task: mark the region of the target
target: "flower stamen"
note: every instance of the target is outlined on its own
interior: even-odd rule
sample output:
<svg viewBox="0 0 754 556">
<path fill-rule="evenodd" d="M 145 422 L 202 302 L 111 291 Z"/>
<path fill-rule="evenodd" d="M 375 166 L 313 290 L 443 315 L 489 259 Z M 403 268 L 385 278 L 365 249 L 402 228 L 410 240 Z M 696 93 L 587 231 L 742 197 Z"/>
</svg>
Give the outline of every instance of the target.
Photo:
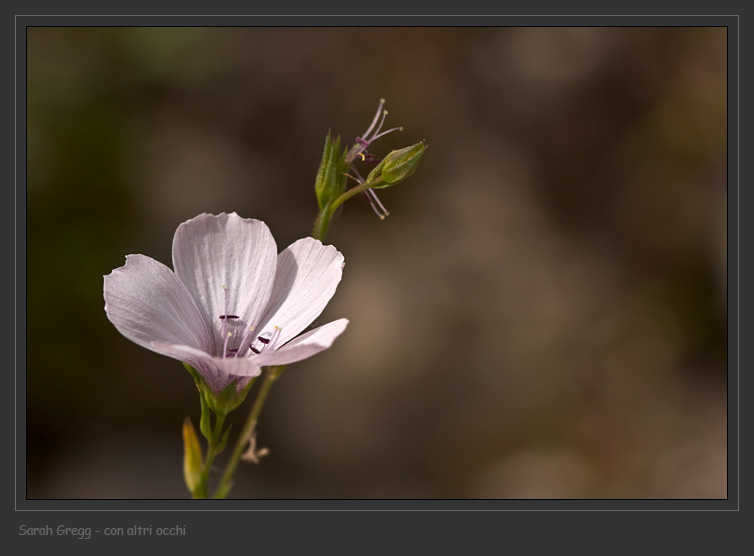
<svg viewBox="0 0 754 556">
<path fill-rule="evenodd" d="M 264 335 L 259 335 L 254 343 L 250 347 L 251 351 L 256 354 L 258 354 L 264 351 L 268 348 L 271 341 L 271 335 L 268 337 Z"/>
<path fill-rule="evenodd" d="M 246 343 L 250 341 L 251 336 L 255 326 L 249 326 L 248 330 L 242 339 L 240 345 L 239 343 L 238 351 L 240 354 L 244 354 L 248 348 Z"/>
<path fill-rule="evenodd" d="M 267 350 L 271 349 L 279 337 L 282 330 L 282 328 L 275 326 L 272 333 L 267 332 L 261 335 L 257 336 L 256 340 L 250 347 L 251 351 L 256 354 L 259 354 Z"/>
<path fill-rule="evenodd" d="M 228 331 L 225 337 L 225 339 L 223 349 L 223 358 L 228 357 L 228 353 L 227 348 L 229 338 L 232 336 L 232 333 Z"/>
<path fill-rule="evenodd" d="M 372 189 L 369 189 L 361 192 L 361 194 L 369 203 L 372 209 L 379 218 L 383 220 L 390 214 L 380 201 L 376 193 Z M 364 183 L 364 179 L 354 166 L 353 171 L 359 177 L 355 178 L 349 174 L 345 174 L 356 181 L 360 184 Z"/>
<path fill-rule="evenodd" d="M 388 115 L 388 111 L 387 110 L 383 110 L 382 114 L 382 118 L 377 129 L 374 133 L 374 136 L 370 139 L 364 139 L 369 143 L 371 143 L 380 131 L 381 130 L 387 115 Z M 365 136 L 367 135 L 369 134 L 365 134 Z"/>
<path fill-rule="evenodd" d="M 274 325 L 274 329 L 271 340 L 271 345 L 268 347 L 271 347 L 276 343 L 282 332 L 282 328 L 276 325 L 275 327 Z"/>
<path fill-rule="evenodd" d="M 365 162 L 370 162 L 375 159 L 366 153 L 366 149 L 377 139 L 386 135 L 394 131 L 402 131 L 403 127 L 398 127 L 383 131 L 382 130 L 388 111 L 383 109 L 386 100 L 382 97 L 376 113 L 370 125 L 363 135 L 355 138 L 356 145 L 353 146 L 346 155 L 346 163 L 350 164 L 359 156 Z M 370 156 L 372 160 L 369 160 Z"/>
<path fill-rule="evenodd" d="M 382 221 L 390 214 L 384 206 L 379 199 L 377 195 L 371 188 L 363 192 L 373 210 Z"/>
<path fill-rule="evenodd" d="M 383 107 L 386 101 L 384 98 L 381 98 L 378 108 L 372 122 L 367 130 L 362 136 L 366 137 L 370 134 L 378 120 Z M 384 122 L 384 117 L 383 120 Z"/>
<path fill-rule="evenodd" d="M 399 127 L 392 128 L 372 137 L 369 142 L 371 143 L 372 142 L 394 131 L 403 131 L 403 127 L 399 125 Z"/>
<path fill-rule="evenodd" d="M 369 153 L 366 153 L 366 155 L 363 161 L 369 163 L 376 164 L 382 161 L 384 159 L 379 159 L 377 158 L 373 155 Z"/>
</svg>

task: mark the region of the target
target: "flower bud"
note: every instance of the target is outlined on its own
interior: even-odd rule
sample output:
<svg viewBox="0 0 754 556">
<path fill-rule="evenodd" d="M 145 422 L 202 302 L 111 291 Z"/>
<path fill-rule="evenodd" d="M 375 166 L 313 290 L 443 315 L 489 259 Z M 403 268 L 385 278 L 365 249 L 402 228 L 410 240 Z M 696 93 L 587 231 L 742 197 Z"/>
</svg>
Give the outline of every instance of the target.
<svg viewBox="0 0 754 556">
<path fill-rule="evenodd" d="M 333 141 L 330 133 L 328 132 L 325 142 L 324 150 L 321 163 L 316 176 L 315 185 L 315 193 L 321 210 L 345 191 L 346 187 L 346 152 L 341 152 L 340 141 L 340 137 Z"/>
<path fill-rule="evenodd" d="M 417 168 L 422 155 L 427 147 L 422 141 L 417 144 L 390 152 L 370 174 L 366 181 L 377 181 L 373 188 L 378 189 L 389 187 L 398 183 L 404 180 L 414 173 Z"/>
<path fill-rule="evenodd" d="M 198 437 L 189 417 L 186 417 L 183 423 L 184 464 L 184 479 L 190 492 L 194 493 L 201 482 L 202 461 L 203 459 L 202 452 Z"/>
</svg>

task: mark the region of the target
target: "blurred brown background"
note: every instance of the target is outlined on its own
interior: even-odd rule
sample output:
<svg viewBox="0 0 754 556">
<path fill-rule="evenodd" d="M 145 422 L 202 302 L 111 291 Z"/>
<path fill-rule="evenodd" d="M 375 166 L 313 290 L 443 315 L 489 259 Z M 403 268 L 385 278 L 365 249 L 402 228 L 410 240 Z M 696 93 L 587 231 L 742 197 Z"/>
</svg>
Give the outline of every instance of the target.
<svg viewBox="0 0 754 556">
<path fill-rule="evenodd" d="M 144 253 L 170 265 L 171 236 L 179 223 L 202 212 L 232 211 L 267 222 L 281 248 L 309 232 L 316 213 L 313 182 L 326 132 L 341 133 L 348 142 L 366 129 L 381 96 L 388 100 L 388 125 L 406 127 L 374 145 L 376 155 L 426 138 L 430 147 L 411 180 L 380 195 L 392 215 L 381 222 L 360 197 L 348 203 L 327 237 L 347 258 L 344 281 L 319 322 L 347 316 L 352 325 L 331 350 L 290 368 L 274 388 L 260 422 L 260 443 L 272 452 L 258 466 L 242 464 L 233 498 L 723 498 L 727 497 L 726 384 L 726 131 L 726 28 L 31 28 L 28 33 L 28 498 L 183 498 L 181 424 L 184 415 L 199 416 L 194 382 L 178 362 L 142 349 L 119 335 L 103 311 L 102 276 L 122 264 L 127 253 Z M 251 403 L 234 414 L 237 431 Z"/>
</svg>

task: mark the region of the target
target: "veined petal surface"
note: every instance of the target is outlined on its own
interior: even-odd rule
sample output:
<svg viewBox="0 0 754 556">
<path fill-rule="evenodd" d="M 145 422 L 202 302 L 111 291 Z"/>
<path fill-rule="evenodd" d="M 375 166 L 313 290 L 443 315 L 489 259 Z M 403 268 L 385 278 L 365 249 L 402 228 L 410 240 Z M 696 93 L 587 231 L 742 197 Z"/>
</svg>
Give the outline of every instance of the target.
<svg viewBox="0 0 754 556">
<path fill-rule="evenodd" d="M 303 238 L 293 243 L 279 254 L 277 260 L 277 273 L 268 308 L 259 328 L 260 333 L 273 334 L 275 325 L 281 329 L 275 341 L 276 346 L 282 345 L 300 333 L 318 317 L 334 294 L 342 276 L 344 257 L 336 248 L 330 245 L 326 246 L 314 238 Z"/>
<path fill-rule="evenodd" d="M 268 303 L 273 287 L 277 265 L 277 248 L 273 237 L 265 223 L 258 220 L 241 218 L 236 213 L 226 214 L 217 215 L 202 214 L 180 225 L 176 231 L 173 243 L 173 262 L 176 274 L 198 301 L 213 329 L 213 346 L 209 353 L 221 355 L 226 347 L 230 349 L 238 347 L 251 326 L 257 326 Z M 236 315 L 239 319 L 219 319 L 226 315 Z M 226 345 L 226 337 L 230 331 L 231 336 Z"/>
<path fill-rule="evenodd" d="M 114 270 L 104 278 L 104 296 L 106 313 L 109 319 L 123 335 L 143 347 L 171 356 L 155 348 L 153 343 L 176 344 L 186 345 L 199 350 L 209 350 L 212 343 L 212 336 L 204 315 L 187 288 L 168 267 L 149 257 L 142 255 L 127 255 L 125 266 Z"/>
</svg>

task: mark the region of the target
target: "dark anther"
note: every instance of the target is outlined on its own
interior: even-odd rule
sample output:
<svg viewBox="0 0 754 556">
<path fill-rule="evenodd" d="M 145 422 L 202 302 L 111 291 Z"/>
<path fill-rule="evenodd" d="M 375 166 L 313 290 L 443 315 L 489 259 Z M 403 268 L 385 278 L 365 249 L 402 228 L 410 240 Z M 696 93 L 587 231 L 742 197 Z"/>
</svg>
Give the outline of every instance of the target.
<svg viewBox="0 0 754 556">
<path fill-rule="evenodd" d="M 269 344 L 270 342 L 270 338 L 267 338 L 260 336 L 259 335 L 258 340 L 261 342 L 265 344 Z"/>
<path fill-rule="evenodd" d="M 237 319 L 240 317 L 236 315 L 222 315 L 218 317 L 222 320 L 227 318 L 228 319 Z"/>
<path fill-rule="evenodd" d="M 238 348 L 233 348 L 229 350 L 228 349 L 227 355 L 236 355 L 238 351 Z"/>
<path fill-rule="evenodd" d="M 255 354 L 259 354 L 260 352 L 261 351 L 255 348 L 256 347 L 251 346 L 250 348 Z"/>
<path fill-rule="evenodd" d="M 371 163 L 378 163 L 382 161 L 382 159 L 379 159 L 375 157 L 371 154 L 366 154 L 365 157 L 364 162 Z"/>
</svg>

